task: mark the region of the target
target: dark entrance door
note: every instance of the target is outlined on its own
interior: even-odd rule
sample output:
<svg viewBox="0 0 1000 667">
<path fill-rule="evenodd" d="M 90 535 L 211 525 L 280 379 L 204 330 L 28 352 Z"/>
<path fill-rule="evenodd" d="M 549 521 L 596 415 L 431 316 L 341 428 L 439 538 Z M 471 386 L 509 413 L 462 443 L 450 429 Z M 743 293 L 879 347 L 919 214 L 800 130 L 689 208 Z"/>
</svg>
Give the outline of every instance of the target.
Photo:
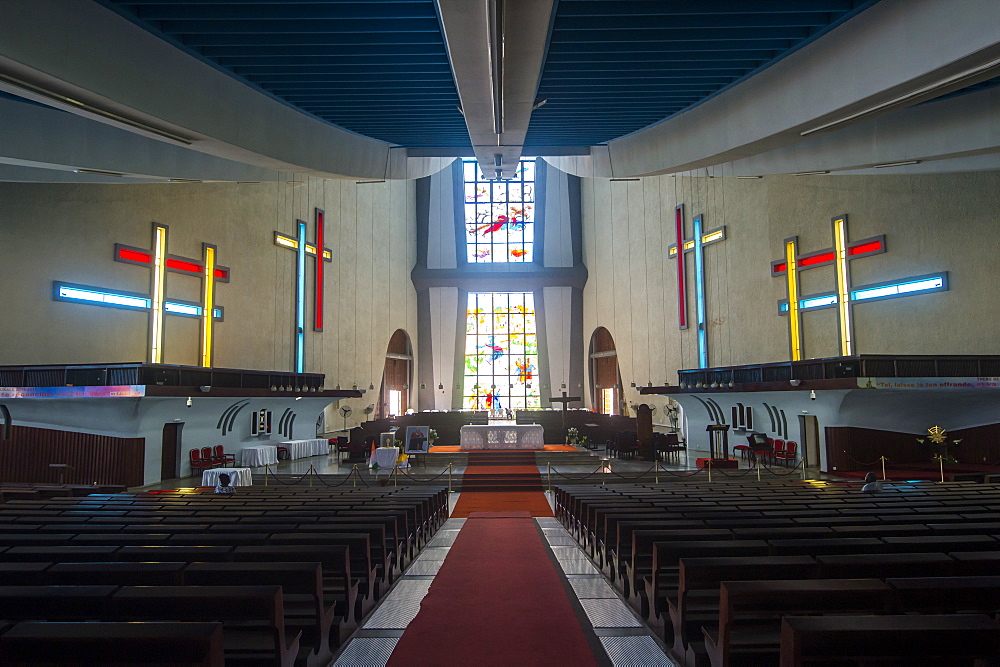
<svg viewBox="0 0 1000 667">
<path fill-rule="evenodd" d="M 161 480 L 172 479 L 179 476 L 178 465 L 179 460 L 178 453 L 181 449 L 181 433 L 184 423 L 173 422 L 171 423 L 165 423 L 163 428 L 161 446 Z"/>
</svg>

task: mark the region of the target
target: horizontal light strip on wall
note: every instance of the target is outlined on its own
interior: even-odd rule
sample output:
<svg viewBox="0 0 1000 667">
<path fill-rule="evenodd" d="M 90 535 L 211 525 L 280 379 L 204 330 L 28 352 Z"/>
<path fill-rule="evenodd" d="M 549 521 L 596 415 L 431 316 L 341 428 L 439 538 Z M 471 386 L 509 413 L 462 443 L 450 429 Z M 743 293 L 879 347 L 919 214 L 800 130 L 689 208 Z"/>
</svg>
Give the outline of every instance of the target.
<svg viewBox="0 0 1000 667">
<path fill-rule="evenodd" d="M 147 297 L 83 286 L 55 283 L 55 293 L 57 300 L 72 302 L 81 302 L 93 305 L 121 308 L 135 310 L 149 310 L 151 306 L 151 300 Z M 188 303 L 166 301 L 164 305 L 164 311 L 169 314 L 190 317 L 200 317 L 202 313 L 202 306 Z M 213 319 L 222 319 L 223 313 L 222 308 L 213 308 Z"/>
</svg>

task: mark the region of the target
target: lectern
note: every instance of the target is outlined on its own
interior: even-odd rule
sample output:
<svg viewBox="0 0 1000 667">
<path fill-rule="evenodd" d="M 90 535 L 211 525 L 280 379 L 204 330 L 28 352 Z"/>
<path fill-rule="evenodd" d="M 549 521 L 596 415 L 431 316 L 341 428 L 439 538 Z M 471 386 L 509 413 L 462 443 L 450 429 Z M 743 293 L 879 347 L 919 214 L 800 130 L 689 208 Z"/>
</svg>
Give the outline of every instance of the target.
<svg viewBox="0 0 1000 667">
<path fill-rule="evenodd" d="M 726 424 L 711 424 L 706 427 L 706 431 L 710 434 L 710 457 L 714 460 L 729 460 L 728 433 L 730 426 Z"/>
<path fill-rule="evenodd" d="M 715 468 L 734 468 L 738 467 L 738 461 L 729 458 L 728 432 L 731 426 L 724 424 L 709 424 L 706 429 L 710 436 L 710 457 L 697 459 L 697 465 L 702 468 L 710 463 Z"/>
</svg>

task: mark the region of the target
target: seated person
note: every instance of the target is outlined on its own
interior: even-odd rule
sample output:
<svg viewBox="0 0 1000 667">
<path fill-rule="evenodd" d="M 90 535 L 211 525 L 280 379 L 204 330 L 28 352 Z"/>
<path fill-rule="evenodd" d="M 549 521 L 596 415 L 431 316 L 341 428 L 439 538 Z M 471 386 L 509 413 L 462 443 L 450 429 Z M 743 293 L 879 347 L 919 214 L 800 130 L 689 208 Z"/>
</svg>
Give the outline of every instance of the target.
<svg viewBox="0 0 1000 667">
<path fill-rule="evenodd" d="M 230 486 L 231 478 L 227 473 L 220 473 L 218 477 L 218 482 L 214 490 L 214 494 L 225 495 L 233 495 L 235 491 L 234 487 Z"/>
<path fill-rule="evenodd" d="M 861 490 L 862 493 L 868 493 L 872 494 L 881 492 L 882 488 L 882 480 L 878 480 L 874 472 L 868 472 L 864 480 L 865 483 Z"/>
</svg>

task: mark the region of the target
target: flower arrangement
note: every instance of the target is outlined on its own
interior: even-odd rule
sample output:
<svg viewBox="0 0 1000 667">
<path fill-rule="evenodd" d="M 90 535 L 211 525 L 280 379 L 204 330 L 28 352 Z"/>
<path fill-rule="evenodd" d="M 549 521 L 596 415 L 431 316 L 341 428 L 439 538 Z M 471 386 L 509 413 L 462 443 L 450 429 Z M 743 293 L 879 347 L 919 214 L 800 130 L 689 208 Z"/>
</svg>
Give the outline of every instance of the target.
<svg viewBox="0 0 1000 667">
<path fill-rule="evenodd" d="M 567 440 L 571 443 L 576 443 L 579 436 L 578 428 L 572 427 L 567 430 Z"/>
<path fill-rule="evenodd" d="M 430 428 L 428 432 L 428 441 L 432 443 L 439 438 L 438 432 L 434 428 Z"/>
</svg>

